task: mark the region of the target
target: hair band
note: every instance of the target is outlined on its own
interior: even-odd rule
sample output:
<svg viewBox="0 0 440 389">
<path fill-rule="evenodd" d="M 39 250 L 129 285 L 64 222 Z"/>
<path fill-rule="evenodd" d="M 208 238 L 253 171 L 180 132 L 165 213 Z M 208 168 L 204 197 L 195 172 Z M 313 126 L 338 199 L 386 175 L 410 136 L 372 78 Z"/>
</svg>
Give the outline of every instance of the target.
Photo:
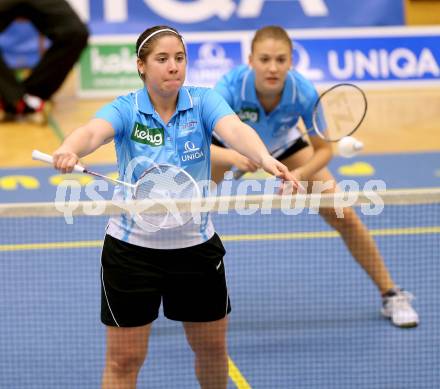
<svg viewBox="0 0 440 389">
<path fill-rule="evenodd" d="M 171 29 L 165 28 L 167 29 L 162 29 L 155 31 L 146 37 L 139 46 L 137 54 L 138 58 L 140 53 L 140 52 L 145 43 L 151 38 L 157 34 L 163 32 L 171 32 L 177 35 L 178 36 L 180 36 L 177 32 Z"/>
</svg>

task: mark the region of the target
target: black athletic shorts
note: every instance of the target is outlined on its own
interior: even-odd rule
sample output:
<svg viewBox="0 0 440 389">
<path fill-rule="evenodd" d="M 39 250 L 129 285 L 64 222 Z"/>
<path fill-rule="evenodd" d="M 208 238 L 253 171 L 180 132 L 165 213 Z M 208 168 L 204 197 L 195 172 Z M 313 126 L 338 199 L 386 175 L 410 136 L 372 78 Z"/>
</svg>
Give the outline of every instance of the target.
<svg viewBox="0 0 440 389">
<path fill-rule="evenodd" d="M 310 144 L 302 138 L 298 138 L 294 143 L 279 156 L 275 158 L 279 161 L 281 161 L 289 157 L 304 148 L 308 146 Z M 212 139 L 212 144 L 221 147 L 225 148 L 226 147 L 223 143 L 213 136 Z"/>
<path fill-rule="evenodd" d="M 101 294 L 101 321 L 108 326 L 130 327 L 141 326 L 153 322 L 158 316 L 160 305 L 163 301 L 164 316 L 172 320 L 194 322 L 207 322 L 221 319 L 231 311 L 226 283 L 223 259 L 225 250 L 218 235 L 214 234 L 212 238 L 199 245 L 178 249 L 151 249 L 130 244 L 107 235 L 105 239 L 102 253 Z"/>
</svg>

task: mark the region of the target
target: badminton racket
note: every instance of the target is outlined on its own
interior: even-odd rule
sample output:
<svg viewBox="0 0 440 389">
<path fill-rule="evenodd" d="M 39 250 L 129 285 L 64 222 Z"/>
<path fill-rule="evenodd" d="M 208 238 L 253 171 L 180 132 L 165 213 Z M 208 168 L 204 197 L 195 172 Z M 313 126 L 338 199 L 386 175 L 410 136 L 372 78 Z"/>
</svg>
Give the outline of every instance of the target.
<svg viewBox="0 0 440 389">
<path fill-rule="evenodd" d="M 160 206 L 156 212 L 149 211 L 147 206 L 137 214 L 146 223 L 156 229 L 162 229 L 173 228 L 184 225 L 193 219 L 195 215 L 192 211 L 179 212 L 177 207 L 173 206 L 172 201 L 161 202 L 161 200 L 179 200 L 184 199 L 193 200 L 201 197 L 200 189 L 196 182 L 189 173 L 182 169 L 173 165 L 167 164 L 155 164 L 143 171 L 138 180 L 134 184 L 119 180 L 90 170 L 78 164 L 73 167 L 74 172 L 82 173 L 98 177 L 117 185 L 119 184 L 131 189 L 132 199 L 140 201 L 145 200 L 156 200 L 152 203 L 164 205 L 162 210 Z M 32 158 L 49 164 L 53 164 L 53 157 L 37 150 L 32 151 Z"/>
<path fill-rule="evenodd" d="M 311 132 L 315 133 L 324 140 L 328 142 L 337 142 L 343 138 L 351 135 L 359 129 L 366 115 L 368 107 L 368 102 L 364 91 L 359 87 L 350 83 L 341 83 L 333 86 L 322 93 L 314 105 L 312 113 L 312 127 L 308 129 L 302 136 Z M 290 145 L 285 145 L 271 152 L 274 157 L 281 155 L 283 151 L 287 150 Z M 247 172 L 236 170 L 233 175 L 236 180 L 241 177 Z"/>
</svg>

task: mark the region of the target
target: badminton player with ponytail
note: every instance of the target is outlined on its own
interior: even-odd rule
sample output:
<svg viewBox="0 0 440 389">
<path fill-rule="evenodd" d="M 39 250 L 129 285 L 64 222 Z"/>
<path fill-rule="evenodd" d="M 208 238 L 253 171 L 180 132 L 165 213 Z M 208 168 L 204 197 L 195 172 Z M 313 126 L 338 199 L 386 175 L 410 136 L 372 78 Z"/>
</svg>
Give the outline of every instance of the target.
<svg viewBox="0 0 440 389">
<path fill-rule="evenodd" d="M 135 388 L 138 373 L 146 357 L 151 324 L 157 318 L 161 300 L 166 318 L 183 322 L 186 337 L 195 355 L 196 376 L 202 388 L 227 388 L 228 366 L 226 339 L 227 315 L 231 309 L 226 286 L 223 259 L 225 251 L 208 215 L 199 223 L 188 221 L 172 228 L 144 228 L 126 214 L 110 217 L 102 253 L 102 296 L 101 319 L 107 327 L 107 349 L 102 388 Z M 86 156 L 104 144 L 114 139 L 120 177 L 116 185 L 114 199 L 124 200 L 133 188 L 148 192 L 150 187 L 162 184 L 171 178 L 179 176 L 182 181 L 168 187 L 166 193 L 192 182 L 204 183 L 199 192 L 205 195 L 210 177 L 210 150 L 211 136 L 213 129 L 234 148 L 269 173 L 287 181 L 296 181 L 284 165 L 271 156 L 254 130 L 242 122 L 217 92 L 206 88 L 184 87 L 187 60 L 185 47 L 181 36 L 175 29 L 165 26 L 155 26 L 144 31 L 137 40 L 137 68 L 144 85 L 142 89 L 118 98 L 102 108 L 90 122 L 74 131 L 52 155 L 54 166 L 62 172 L 78 171 L 91 172 L 78 166 L 79 158 Z M 162 174 L 155 173 L 150 186 L 137 185 L 156 164 Z M 36 151 L 33 155 L 46 161 L 51 159 Z M 127 178 L 128 169 L 133 173 Z M 124 185 L 130 177 L 130 185 Z"/>
<path fill-rule="evenodd" d="M 292 42 L 285 30 L 277 26 L 268 26 L 257 31 L 253 38 L 249 60 L 249 66 L 240 66 L 232 70 L 221 78 L 215 88 L 242 119 L 256 130 L 274 157 L 285 164 L 298 179 L 307 183 L 310 191 L 313 182 L 336 182 L 327 167 L 332 157 L 331 142 L 353 133 L 360 125 L 366 114 L 367 104 L 365 95 L 359 87 L 349 84 L 339 84 L 331 88 L 319 96 L 312 84 L 292 68 Z M 393 324 L 400 327 L 415 327 L 418 323 L 418 316 L 410 303 L 412 296 L 397 287 L 391 277 L 374 241 L 368 231 L 352 208 L 344 208 L 344 218 L 338 218 L 334 210 L 322 207 L 320 214 L 328 224 L 339 232 L 351 254 L 367 273 L 380 291 L 383 301 L 382 313 L 385 317 L 390 318 Z M 213 180 L 217 182 L 222 180 L 225 172 L 236 166 L 234 177 L 239 177 L 244 171 L 254 171 L 258 166 L 252 160 L 227 147 L 230 143 L 215 131 L 211 151 Z M 308 142 L 297 128 L 298 119 L 302 119 L 307 128 Z M 339 189 L 335 185 L 324 192 L 334 193 Z M 322 120 L 322 110 L 324 106 L 326 119 Z"/>
</svg>

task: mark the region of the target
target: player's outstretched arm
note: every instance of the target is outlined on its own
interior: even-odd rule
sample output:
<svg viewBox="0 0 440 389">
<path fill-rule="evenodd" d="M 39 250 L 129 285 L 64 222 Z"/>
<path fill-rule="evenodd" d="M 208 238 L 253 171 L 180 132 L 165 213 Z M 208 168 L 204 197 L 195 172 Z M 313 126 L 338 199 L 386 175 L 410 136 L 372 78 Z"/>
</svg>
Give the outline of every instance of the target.
<svg viewBox="0 0 440 389">
<path fill-rule="evenodd" d="M 235 166 L 239 170 L 245 172 L 253 172 L 257 170 L 259 166 L 249 159 L 236 151 L 230 148 L 220 147 L 216 145 L 212 144 L 211 147 L 211 162 L 217 166 L 221 166 L 229 169 L 231 166 Z"/>
<path fill-rule="evenodd" d="M 102 119 L 94 118 L 85 125 L 77 128 L 67 137 L 59 148 L 53 153 L 54 163 L 54 167 L 64 173 L 71 172 L 75 164 L 77 164 L 80 158 L 85 156 L 91 153 L 104 144 L 110 142 L 114 136 L 114 130 L 110 123 Z"/>
<path fill-rule="evenodd" d="M 228 115 L 219 120 L 216 125 L 215 130 L 225 142 L 238 152 L 248 158 L 258 166 L 262 167 L 268 173 L 287 181 L 292 181 L 297 188 L 298 185 L 297 180 L 282 163 L 278 161 L 270 155 L 266 147 L 256 132 L 249 126 L 241 121 L 237 115 Z"/>
</svg>

